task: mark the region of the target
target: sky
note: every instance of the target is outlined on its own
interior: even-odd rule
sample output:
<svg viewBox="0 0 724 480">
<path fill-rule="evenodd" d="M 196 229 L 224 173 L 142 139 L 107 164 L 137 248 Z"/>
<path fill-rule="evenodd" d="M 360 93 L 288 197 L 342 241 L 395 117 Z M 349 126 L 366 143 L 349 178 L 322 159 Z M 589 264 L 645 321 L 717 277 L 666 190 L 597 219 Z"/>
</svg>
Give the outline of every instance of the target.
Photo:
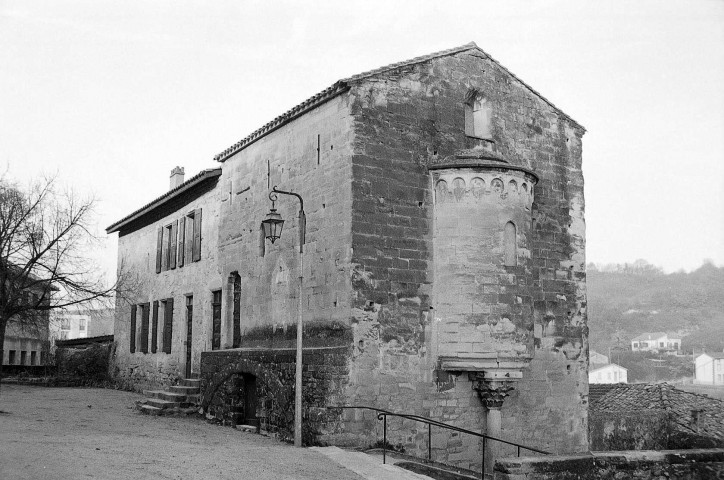
<svg viewBox="0 0 724 480">
<path fill-rule="evenodd" d="M 57 173 L 62 183 L 99 199 L 96 210 L 98 232 L 105 237 L 104 228 L 168 190 L 170 169 L 183 165 L 188 179 L 203 168 L 216 167 L 212 157 L 282 113 L 340 79 L 388 64 L 473 42 L 588 129 L 583 141 L 588 263 L 623 263 L 642 258 L 669 271 L 696 269 L 706 258 L 724 266 L 724 0 L 672 0 L 424 1 L 136 1 L 0 1 L 0 167 L 21 184 L 42 174 Z M 95 254 L 106 270 L 115 271 L 117 234 L 112 234 Z"/>
</svg>

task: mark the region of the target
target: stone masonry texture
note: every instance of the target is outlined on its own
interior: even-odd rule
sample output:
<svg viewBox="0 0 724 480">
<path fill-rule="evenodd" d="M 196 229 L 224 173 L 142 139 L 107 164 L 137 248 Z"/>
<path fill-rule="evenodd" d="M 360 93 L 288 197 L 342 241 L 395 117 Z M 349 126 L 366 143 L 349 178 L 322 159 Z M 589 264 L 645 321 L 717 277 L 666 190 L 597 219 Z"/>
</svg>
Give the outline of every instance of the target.
<svg viewBox="0 0 724 480">
<path fill-rule="evenodd" d="M 342 80 L 218 156 L 223 171 L 213 189 L 202 196 L 205 228 L 202 260 L 192 276 L 189 269 L 147 274 L 149 299 L 174 293 L 179 316 L 183 294 L 192 292 L 199 301 L 198 326 L 194 323 L 194 370 L 202 376 L 204 409 L 226 422 L 231 420 L 239 374 L 257 377 L 257 415 L 264 427 L 286 438 L 290 437 L 296 322 L 300 306 L 304 325 L 305 443 L 369 446 L 381 439 L 381 425 L 373 411 L 326 409 L 330 406 L 362 405 L 428 417 L 480 432 L 486 432 L 486 408 L 476 392 L 475 364 L 482 360 L 518 367 L 522 375 L 502 405 L 502 437 L 554 453 L 575 453 L 588 449 L 584 199 L 581 160 L 583 128 L 545 100 L 473 44 Z M 479 439 L 442 430 L 432 432 L 433 459 L 480 471 L 482 454 Z M 161 383 L 182 372 L 181 357 L 126 355 L 117 359 L 118 373 L 136 382 Z M 302 195 L 307 219 L 304 252 L 299 254 L 299 203 L 294 197 L 279 195 L 274 206 L 286 221 L 281 238 L 273 244 L 264 240 L 260 226 L 271 205 L 269 192 L 273 186 Z M 133 257 L 135 269 L 151 269 L 155 224 L 122 234 L 118 253 Z M 388 426 L 389 441 L 413 454 L 427 453 L 427 430 L 422 424 L 396 418 Z M 490 108 L 490 139 L 466 136 L 465 106 L 472 93 L 484 95 Z M 211 290 L 222 289 L 221 348 L 211 352 Z M 116 322 L 117 351 L 128 351 L 129 309 L 120 304 Z M 515 223 L 516 262 L 506 264 L 506 224 Z M 442 368 L 443 359 L 472 364 L 473 368 Z M 182 327 L 174 325 L 174 346 L 183 344 Z"/>
</svg>

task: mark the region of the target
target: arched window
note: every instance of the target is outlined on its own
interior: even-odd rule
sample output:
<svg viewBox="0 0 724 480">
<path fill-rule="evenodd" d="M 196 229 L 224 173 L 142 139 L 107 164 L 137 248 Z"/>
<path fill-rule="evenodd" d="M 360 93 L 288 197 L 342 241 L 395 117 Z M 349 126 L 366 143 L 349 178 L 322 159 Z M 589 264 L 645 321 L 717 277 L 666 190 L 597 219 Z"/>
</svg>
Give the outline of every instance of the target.
<svg viewBox="0 0 724 480">
<path fill-rule="evenodd" d="M 517 242 L 516 227 L 514 223 L 510 222 L 505 224 L 504 235 L 504 251 L 505 255 L 504 262 L 505 266 L 517 266 Z"/>
<path fill-rule="evenodd" d="M 473 89 L 470 93 L 464 106 L 465 110 L 465 134 L 468 136 L 488 140 L 492 140 L 492 109 L 487 98 Z"/>
</svg>

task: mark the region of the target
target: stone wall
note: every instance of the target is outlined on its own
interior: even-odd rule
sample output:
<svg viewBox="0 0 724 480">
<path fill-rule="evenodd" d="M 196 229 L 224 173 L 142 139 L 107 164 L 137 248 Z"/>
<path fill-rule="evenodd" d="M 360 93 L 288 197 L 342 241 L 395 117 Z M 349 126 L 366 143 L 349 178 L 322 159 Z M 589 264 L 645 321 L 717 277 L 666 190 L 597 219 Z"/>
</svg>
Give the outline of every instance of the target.
<svg viewBox="0 0 724 480">
<path fill-rule="evenodd" d="M 668 414 L 664 411 L 654 409 L 649 412 L 625 412 L 617 414 L 612 412 L 608 412 L 595 414 L 589 413 L 590 435 L 590 449 L 594 451 L 643 450 L 659 450 L 669 448 L 668 442 L 671 431 Z"/>
<path fill-rule="evenodd" d="M 494 480 L 605 480 L 632 479 L 651 480 L 664 478 L 672 480 L 724 479 L 724 449 L 701 449 L 697 450 L 632 451 L 609 453 L 598 452 L 583 456 L 562 456 L 528 457 L 502 459 L 495 463 Z"/>
<path fill-rule="evenodd" d="M 318 330 L 334 323 L 349 325 L 350 299 L 350 281 L 351 167 L 349 158 L 353 135 L 347 97 L 343 95 L 332 99 L 251 144 L 225 161 L 220 183 L 221 199 L 219 241 L 219 258 L 221 275 L 227 280 L 236 271 L 241 278 L 240 319 L 242 347 L 252 346 L 260 339 L 276 333 L 283 337 L 288 330 L 294 330 L 299 309 L 299 201 L 293 197 L 279 194 L 275 207 L 285 220 L 282 237 L 273 244 L 261 236 L 261 223 L 272 205 L 268 195 L 273 186 L 300 194 L 303 198 L 306 217 L 306 242 L 304 246 L 302 306 L 305 326 Z M 222 349 L 233 346 L 233 299 L 226 284 L 223 303 Z"/>
<path fill-rule="evenodd" d="M 512 163 L 534 171 L 541 179 L 535 186 L 527 272 L 514 279 L 531 292 L 529 321 L 515 326 L 519 349 L 534 357 L 502 409 L 504 438 L 555 452 L 578 452 L 587 450 L 587 338 L 585 284 L 585 238 L 581 140 L 584 130 L 535 94 L 484 54 L 476 51 L 456 54 L 366 78 L 350 91 L 355 133 L 352 192 L 352 255 L 354 355 L 347 398 L 353 403 L 407 411 L 481 431 L 485 429 L 484 411 L 466 374 L 438 371 L 439 340 L 446 320 L 438 315 L 440 299 L 434 296 L 433 282 L 444 281 L 434 276 L 434 199 L 429 165 L 460 150 L 481 148 L 485 141 L 465 136 L 463 103 L 472 88 L 484 92 L 492 106 L 492 135 L 498 152 Z M 475 293 L 517 302 L 507 276 L 499 283 L 497 276 L 485 292 L 485 285 L 470 284 Z M 478 316 L 476 322 L 492 329 L 500 325 L 506 312 L 497 308 L 475 311 L 472 305 L 459 305 L 460 312 Z M 426 451 L 425 436 L 393 428 L 392 432 L 419 451 Z M 480 452 L 468 448 L 467 458 L 457 464 L 469 468 L 479 467 Z M 458 221 L 462 228 L 475 219 L 463 208 Z M 475 343 L 469 336 L 460 334 L 459 342 Z"/>
<path fill-rule="evenodd" d="M 222 279 L 217 271 L 219 207 L 218 195 L 214 190 L 215 180 L 209 180 L 205 184 L 166 204 L 119 233 L 118 263 L 136 276 L 137 284 L 129 298 L 118 298 L 115 311 L 114 336 L 116 342 L 114 378 L 138 391 L 175 384 L 178 378 L 184 374 L 186 359 L 186 295 L 193 295 L 192 354 L 192 372 L 198 372 L 201 352 L 211 349 L 211 291 L 222 288 Z M 188 212 L 201 208 L 201 259 L 196 262 L 186 260 L 183 266 L 156 273 L 156 256 L 158 228 L 180 218 Z M 158 348 L 156 353 L 142 353 L 138 344 L 134 353 L 130 353 L 131 312 L 132 304 L 149 304 L 152 310 L 154 301 L 161 301 L 174 298 L 173 307 L 172 346 L 170 354 L 162 351 L 163 307 L 159 306 L 157 333 Z M 149 315 L 149 345 L 152 337 L 152 311 Z M 136 326 L 137 332 L 141 327 L 141 313 L 137 313 Z"/>
<path fill-rule="evenodd" d="M 260 429 L 283 440 L 292 441 L 294 432 L 295 349 L 229 350 L 202 353 L 201 377 L 202 405 L 206 413 L 227 424 L 234 424 L 234 407 L 239 401 L 238 384 L 235 379 L 244 374 L 252 374 L 256 379 L 257 416 Z M 347 380 L 349 347 L 305 348 L 303 356 L 303 441 L 305 445 L 319 444 L 324 436 L 340 428 L 340 411 L 328 410 L 327 406 L 344 404 L 343 391 Z"/>
</svg>

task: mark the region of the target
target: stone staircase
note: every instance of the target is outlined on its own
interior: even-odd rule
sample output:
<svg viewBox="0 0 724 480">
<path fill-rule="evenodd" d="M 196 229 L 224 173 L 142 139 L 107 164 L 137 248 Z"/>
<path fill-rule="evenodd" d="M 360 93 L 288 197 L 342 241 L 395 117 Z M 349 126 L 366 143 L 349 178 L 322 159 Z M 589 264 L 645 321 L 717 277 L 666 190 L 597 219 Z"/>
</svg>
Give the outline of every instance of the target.
<svg viewBox="0 0 724 480">
<path fill-rule="evenodd" d="M 138 408 L 142 413 L 150 415 L 156 415 L 191 414 L 198 411 L 198 403 L 200 399 L 200 379 L 196 378 L 180 379 L 179 385 L 171 386 L 164 390 L 144 390 L 143 393 L 146 398 L 136 402 Z"/>
</svg>

